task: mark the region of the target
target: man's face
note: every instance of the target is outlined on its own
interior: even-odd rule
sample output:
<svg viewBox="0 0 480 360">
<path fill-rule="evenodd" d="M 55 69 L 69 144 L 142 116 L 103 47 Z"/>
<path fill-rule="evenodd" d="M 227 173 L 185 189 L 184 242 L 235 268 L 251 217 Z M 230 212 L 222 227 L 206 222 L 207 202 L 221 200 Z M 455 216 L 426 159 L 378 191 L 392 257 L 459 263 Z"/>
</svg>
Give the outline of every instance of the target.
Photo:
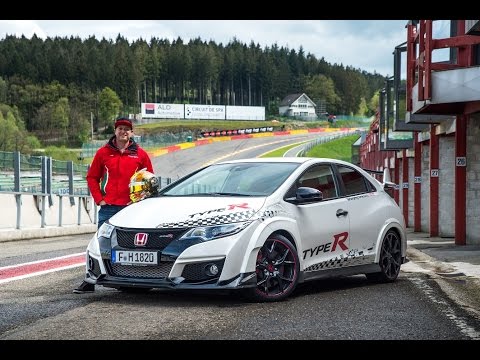
<svg viewBox="0 0 480 360">
<path fill-rule="evenodd" d="M 115 134 L 117 139 L 120 140 L 128 141 L 132 135 L 133 134 L 133 130 L 130 127 L 122 125 L 119 125 L 115 130 Z"/>
</svg>

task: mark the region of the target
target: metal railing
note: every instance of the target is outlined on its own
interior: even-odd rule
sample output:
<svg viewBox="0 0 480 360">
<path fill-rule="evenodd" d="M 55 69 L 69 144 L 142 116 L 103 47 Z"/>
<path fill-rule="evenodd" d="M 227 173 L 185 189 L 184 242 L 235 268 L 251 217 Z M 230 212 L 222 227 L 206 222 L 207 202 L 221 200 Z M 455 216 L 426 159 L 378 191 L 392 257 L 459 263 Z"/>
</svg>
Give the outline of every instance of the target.
<svg viewBox="0 0 480 360">
<path fill-rule="evenodd" d="M 45 227 L 46 206 L 53 206 L 55 196 L 59 198 L 58 226 L 63 226 L 63 204 L 62 197 L 68 197 L 71 206 L 78 206 L 78 212 L 77 225 L 82 224 L 82 203 L 88 213 L 93 206 L 94 214 L 93 223 L 97 223 L 97 206 L 93 201 L 86 180 L 86 176 L 89 166 L 76 164 L 71 161 L 59 161 L 46 156 L 32 156 L 21 154 L 17 152 L 0 152 L 0 194 L 10 194 L 15 197 L 16 207 L 16 230 L 21 228 L 21 213 L 22 196 L 30 195 L 34 197 L 37 209 L 40 214 L 41 228 Z M 159 178 L 160 188 L 172 183 L 172 178 Z"/>
<path fill-rule="evenodd" d="M 40 214 L 41 228 L 45 227 L 45 220 L 46 206 L 53 206 L 53 197 L 59 197 L 58 226 L 63 226 L 63 204 L 62 197 L 68 197 L 71 206 L 78 206 L 77 225 L 82 224 L 82 204 L 88 213 L 93 209 L 93 223 L 97 223 L 97 206 L 93 201 L 86 180 L 86 176 L 89 166 L 76 164 L 71 161 L 59 161 L 46 156 L 32 156 L 21 154 L 17 152 L 0 152 L 0 194 L 10 194 L 15 196 L 16 206 L 16 229 L 21 229 L 21 212 L 22 196 L 31 195 L 35 198 L 35 203 Z M 305 144 L 298 156 L 303 156 L 312 148 L 320 144 L 355 133 L 360 133 L 356 130 L 320 137 Z M 172 182 L 171 178 L 159 177 L 160 189 Z"/>
<path fill-rule="evenodd" d="M 347 136 L 357 134 L 358 134 L 360 137 L 363 132 L 364 134 L 364 130 L 354 130 L 350 131 L 347 131 L 338 133 L 334 133 L 330 135 L 326 136 L 322 136 L 315 139 L 304 144 L 301 151 L 299 152 L 297 156 L 299 157 L 303 157 L 313 148 L 321 144 L 322 144 Z"/>
</svg>

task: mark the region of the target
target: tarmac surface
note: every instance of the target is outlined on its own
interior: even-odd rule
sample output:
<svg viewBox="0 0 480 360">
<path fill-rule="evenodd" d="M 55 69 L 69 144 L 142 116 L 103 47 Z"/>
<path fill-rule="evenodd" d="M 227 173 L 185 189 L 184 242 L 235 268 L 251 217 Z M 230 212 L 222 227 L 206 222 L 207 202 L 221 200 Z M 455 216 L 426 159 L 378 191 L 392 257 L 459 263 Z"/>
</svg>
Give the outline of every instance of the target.
<svg viewBox="0 0 480 360">
<path fill-rule="evenodd" d="M 407 262 L 401 265 L 402 273 L 419 273 L 424 274 L 437 283 L 446 295 L 453 301 L 458 304 L 472 316 L 480 320 L 480 244 L 462 245 L 455 245 L 455 238 L 430 237 L 428 233 L 420 232 L 414 232 L 412 228 L 407 228 Z M 78 227 L 74 233 L 63 235 L 74 236 L 81 234 L 93 234 L 92 228 L 86 227 Z M 37 233 L 36 239 L 52 237 L 50 233 Z M 0 237 L 0 247 L 2 242 Z M 14 230 L 18 232 L 23 230 Z"/>
<path fill-rule="evenodd" d="M 421 273 L 426 274 L 437 283 L 449 298 L 459 305 L 473 317 L 480 319 L 480 244 L 476 245 L 455 245 L 455 238 L 430 237 L 428 233 L 413 232 L 413 229 L 407 229 L 407 262 L 401 266 L 402 272 Z"/>
<path fill-rule="evenodd" d="M 409 228 L 407 231 L 407 258 L 413 258 L 417 261 L 434 262 L 438 263 L 438 266 L 442 266 L 446 268 L 446 273 L 458 274 L 459 273 L 480 279 L 480 245 L 455 245 L 455 238 L 430 237 L 428 233 L 416 232 Z"/>
</svg>

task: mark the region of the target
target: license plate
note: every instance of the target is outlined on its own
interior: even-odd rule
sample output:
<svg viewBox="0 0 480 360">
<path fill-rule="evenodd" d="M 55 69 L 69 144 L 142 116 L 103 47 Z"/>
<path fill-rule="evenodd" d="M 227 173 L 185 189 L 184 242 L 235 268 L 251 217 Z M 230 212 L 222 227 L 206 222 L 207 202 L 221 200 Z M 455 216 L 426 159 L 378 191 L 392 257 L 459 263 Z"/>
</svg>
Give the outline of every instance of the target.
<svg viewBox="0 0 480 360">
<path fill-rule="evenodd" d="M 121 251 L 117 250 L 112 252 L 112 262 L 115 263 L 127 265 L 158 265 L 158 253 L 149 251 Z"/>
</svg>

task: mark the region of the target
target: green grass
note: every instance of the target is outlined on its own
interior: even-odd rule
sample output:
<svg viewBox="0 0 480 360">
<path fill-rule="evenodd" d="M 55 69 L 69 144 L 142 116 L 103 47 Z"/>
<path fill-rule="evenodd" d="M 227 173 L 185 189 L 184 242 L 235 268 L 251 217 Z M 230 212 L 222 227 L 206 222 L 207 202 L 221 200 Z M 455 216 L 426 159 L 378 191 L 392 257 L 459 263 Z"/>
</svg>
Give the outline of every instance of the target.
<svg viewBox="0 0 480 360">
<path fill-rule="evenodd" d="M 352 157 L 352 146 L 357 140 L 361 136 L 354 134 L 319 145 L 313 148 L 305 154 L 308 157 L 317 157 L 332 158 L 346 161 L 350 162 Z"/>
<path fill-rule="evenodd" d="M 352 157 L 352 145 L 358 140 L 359 136 L 355 134 L 338 139 L 316 146 L 306 153 L 305 157 L 315 157 L 332 158 L 346 161 L 350 162 Z M 273 157 L 282 157 L 286 151 L 290 149 L 299 145 L 301 143 L 297 143 L 282 147 L 277 149 L 273 151 L 266 153 L 261 156 L 262 158 Z"/>
<path fill-rule="evenodd" d="M 260 158 L 277 157 L 283 157 L 284 153 L 293 148 L 301 144 L 302 143 L 296 143 L 283 147 L 279 148 L 273 151 L 266 153 L 259 157 L 262 157 Z"/>
</svg>

